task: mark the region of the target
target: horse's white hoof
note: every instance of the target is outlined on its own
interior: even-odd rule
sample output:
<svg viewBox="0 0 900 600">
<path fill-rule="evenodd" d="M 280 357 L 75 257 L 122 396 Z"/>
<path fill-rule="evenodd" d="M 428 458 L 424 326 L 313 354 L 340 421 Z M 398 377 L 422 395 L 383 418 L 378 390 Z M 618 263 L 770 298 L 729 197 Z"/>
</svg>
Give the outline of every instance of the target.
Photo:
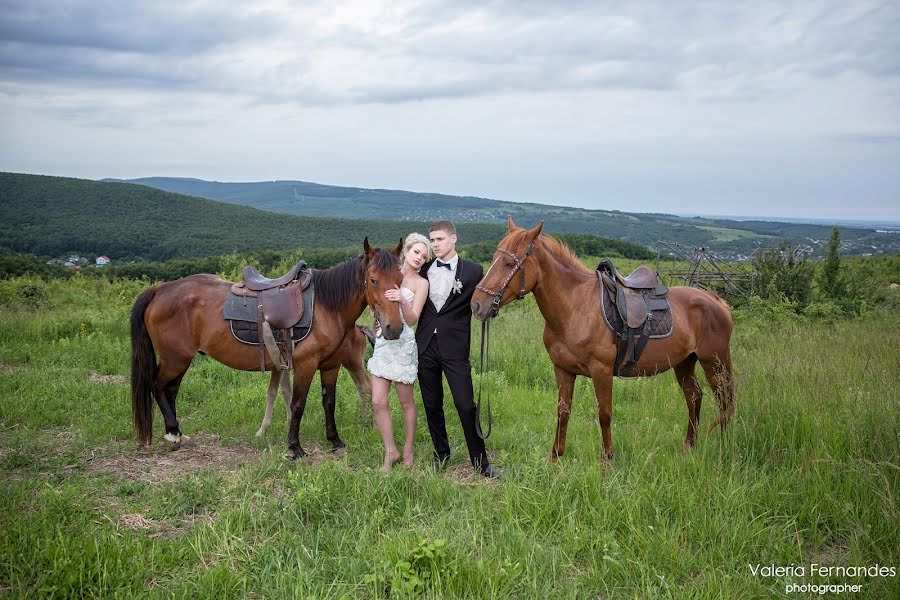
<svg viewBox="0 0 900 600">
<path fill-rule="evenodd" d="M 178 449 L 184 447 L 192 447 L 196 445 L 189 436 L 181 434 L 182 435 L 175 435 L 167 433 L 164 436 L 165 441 L 171 445 L 173 449 Z"/>
</svg>

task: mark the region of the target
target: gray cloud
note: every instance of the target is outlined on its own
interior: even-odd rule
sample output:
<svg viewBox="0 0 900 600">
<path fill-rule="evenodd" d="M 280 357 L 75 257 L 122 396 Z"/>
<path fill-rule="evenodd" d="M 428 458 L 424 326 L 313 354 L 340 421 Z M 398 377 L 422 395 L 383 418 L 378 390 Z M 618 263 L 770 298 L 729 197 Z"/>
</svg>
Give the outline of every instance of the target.
<svg viewBox="0 0 900 600">
<path fill-rule="evenodd" d="M 774 71 L 782 72 L 785 80 L 802 76 L 833 78 L 848 72 L 862 72 L 877 78 L 900 74 L 900 12 L 892 2 L 867 5 L 841 3 L 800 5 L 786 11 L 781 3 L 744 5 L 653 2 L 629 4 L 621 14 L 615 5 L 591 3 L 432 3 L 409 8 L 392 8 L 378 20 L 367 13 L 366 2 L 344 12 L 329 5 L 285 4 L 257 13 L 241 5 L 167 3 L 7 1 L 0 5 L 0 73 L 5 81 L 51 81 L 62 77 L 119 87 L 185 87 L 234 94 L 252 94 L 262 101 L 293 101 L 312 105 L 381 102 L 387 103 L 553 89 L 572 90 L 636 89 L 659 90 L 696 85 L 699 94 L 715 99 L 777 93 L 769 76 Z M 705 88 L 719 86 L 709 95 Z"/>
<path fill-rule="evenodd" d="M 591 206 L 621 198 L 661 211 L 674 194 L 684 199 L 683 211 L 704 212 L 704 202 L 725 209 L 728 194 L 743 202 L 752 196 L 802 211 L 796 190 L 804 190 L 814 211 L 830 196 L 844 195 L 842 211 L 865 206 L 873 214 L 895 200 L 900 101 L 900 7 L 896 2 L 664 2 L 429 1 L 410 3 L 369 0 L 336 3 L 263 0 L 258 3 L 226 3 L 211 1 L 0 0 L 0 168 L 41 172 L 52 166 L 65 175 L 128 177 L 167 174 L 225 179 L 307 179 L 369 187 L 396 187 Z M 845 202 L 856 184 L 871 197 Z"/>
</svg>

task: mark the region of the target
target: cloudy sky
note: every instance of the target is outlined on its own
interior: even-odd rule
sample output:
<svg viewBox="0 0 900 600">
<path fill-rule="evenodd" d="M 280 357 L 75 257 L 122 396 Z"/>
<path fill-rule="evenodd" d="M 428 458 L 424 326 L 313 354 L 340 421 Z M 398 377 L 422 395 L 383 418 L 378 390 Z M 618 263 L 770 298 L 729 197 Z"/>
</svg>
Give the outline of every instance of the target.
<svg viewBox="0 0 900 600">
<path fill-rule="evenodd" d="M 826 1 L 814 2 L 534 2 L 252 2 L 0 0 L 0 170 L 81 177 L 183 176 L 228 181 L 295 179 L 349 186 L 395 188 L 599 208 L 683 213 L 900 219 L 900 9 L 897 2 Z"/>
</svg>

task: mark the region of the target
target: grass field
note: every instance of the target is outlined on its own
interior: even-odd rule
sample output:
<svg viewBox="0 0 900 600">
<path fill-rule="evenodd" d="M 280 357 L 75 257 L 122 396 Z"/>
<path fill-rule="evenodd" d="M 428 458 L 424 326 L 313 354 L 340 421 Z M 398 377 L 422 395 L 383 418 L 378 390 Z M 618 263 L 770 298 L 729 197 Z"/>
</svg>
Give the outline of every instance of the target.
<svg viewBox="0 0 900 600">
<path fill-rule="evenodd" d="M 494 398 L 495 431 L 488 443 L 493 461 L 506 471 L 502 483 L 489 483 L 469 474 L 459 423 L 448 400 L 448 426 L 455 453 L 450 469 L 440 476 L 430 472 L 431 444 L 420 407 L 415 469 L 378 473 L 383 451 L 377 430 L 358 426 L 356 393 L 345 372 L 338 384 L 338 425 L 348 450 L 339 456 L 328 454 L 318 393 L 312 395 L 300 434 L 311 460 L 287 462 L 283 404 L 279 401 L 273 426 L 264 439 L 253 438 L 262 416 L 266 378 L 260 374 L 236 372 L 200 356 L 187 374 L 177 403 L 182 430 L 199 444 L 173 452 L 161 444 L 161 415 L 151 451 L 138 450 L 132 438 L 129 388 L 128 311 L 142 284 L 78 279 L 55 282 L 0 281 L 0 597 L 111 597 L 115 596 L 301 598 L 433 597 L 498 598 L 764 598 L 783 595 L 788 583 L 861 584 L 859 597 L 900 598 L 900 577 L 810 576 L 810 565 L 900 567 L 900 375 L 900 321 L 895 314 L 871 312 L 864 319 L 826 322 L 784 319 L 773 325 L 739 312 L 732 344 L 739 397 L 738 413 L 726 437 L 703 436 L 694 452 L 681 452 L 687 421 L 685 402 L 670 372 L 654 379 L 615 383 L 613 437 L 616 456 L 611 467 L 598 467 L 599 433 L 587 380 L 577 384 L 566 454 L 556 466 L 547 464 L 555 423 L 555 393 L 551 366 L 541 343 L 541 318 L 531 297 L 506 309 L 493 327 L 492 371 L 485 377 Z M 756 564 L 806 567 L 806 577 L 754 575 Z M 715 418 L 714 403 L 706 387 L 702 425 Z"/>
</svg>

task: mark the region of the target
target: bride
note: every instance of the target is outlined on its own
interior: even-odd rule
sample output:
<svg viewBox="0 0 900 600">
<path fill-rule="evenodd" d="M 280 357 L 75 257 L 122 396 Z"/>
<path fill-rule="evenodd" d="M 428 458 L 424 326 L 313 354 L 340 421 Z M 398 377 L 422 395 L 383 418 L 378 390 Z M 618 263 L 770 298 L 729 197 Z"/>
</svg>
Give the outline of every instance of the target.
<svg viewBox="0 0 900 600">
<path fill-rule="evenodd" d="M 372 402 L 375 422 L 382 436 L 385 447 L 385 456 L 382 470 L 387 470 L 401 458 L 393 438 L 392 420 L 388 407 L 390 384 L 394 383 L 402 410 L 405 438 L 402 456 L 402 465 L 411 468 L 413 461 L 414 437 L 417 415 L 413 395 L 413 387 L 418 371 L 418 355 L 413 325 L 417 322 L 428 296 L 429 281 L 419 275 L 419 270 L 426 261 L 430 259 L 431 251 L 429 239 L 418 233 L 410 233 L 405 240 L 401 268 L 403 279 L 401 287 L 387 290 L 383 293 L 387 300 L 399 302 L 404 326 L 399 338 L 395 340 L 385 340 L 378 327 L 374 352 L 367 365 L 372 377 Z"/>
</svg>

